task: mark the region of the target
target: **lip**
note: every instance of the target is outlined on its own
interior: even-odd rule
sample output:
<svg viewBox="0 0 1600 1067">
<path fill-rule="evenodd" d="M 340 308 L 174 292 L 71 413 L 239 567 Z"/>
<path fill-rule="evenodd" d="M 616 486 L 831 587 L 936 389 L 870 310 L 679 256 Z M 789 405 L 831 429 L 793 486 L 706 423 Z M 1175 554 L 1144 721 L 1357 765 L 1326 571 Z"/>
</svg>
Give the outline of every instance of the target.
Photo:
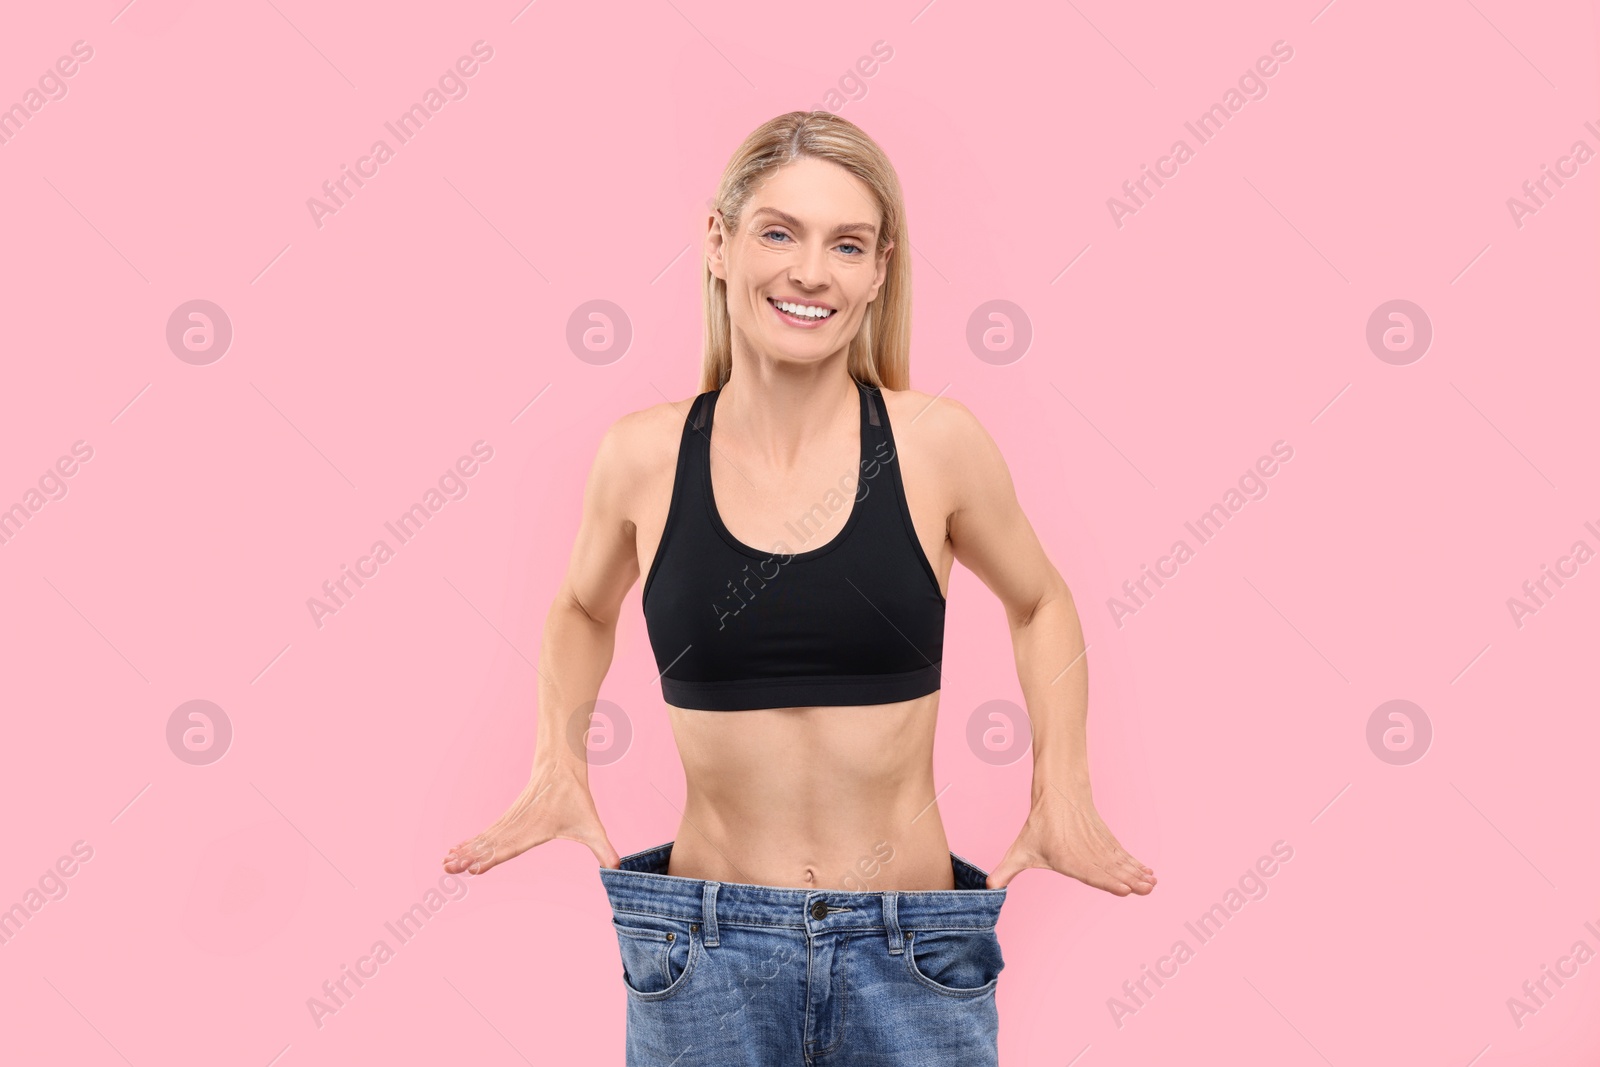
<svg viewBox="0 0 1600 1067">
<path fill-rule="evenodd" d="M 769 298 L 767 303 L 781 323 L 791 328 L 806 330 L 813 330 L 820 329 L 831 323 L 833 314 L 825 318 L 808 320 L 794 317 L 783 311 Z M 806 306 L 821 307 L 827 306 L 813 303 Z M 831 309 L 835 315 L 839 313 L 836 309 Z"/>
</svg>

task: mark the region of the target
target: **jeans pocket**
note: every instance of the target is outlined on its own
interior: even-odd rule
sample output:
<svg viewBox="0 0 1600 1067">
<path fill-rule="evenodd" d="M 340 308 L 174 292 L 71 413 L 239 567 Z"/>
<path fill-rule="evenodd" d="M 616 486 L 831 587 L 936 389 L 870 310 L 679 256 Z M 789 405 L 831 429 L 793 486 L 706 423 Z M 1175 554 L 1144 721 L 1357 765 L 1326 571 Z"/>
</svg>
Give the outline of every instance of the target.
<svg viewBox="0 0 1600 1067">
<path fill-rule="evenodd" d="M 675 995 L 683 989 L 690 978 L 701 951 L 698 923 L 683 919 L 638 912 L 614 912 L 613 923 L 620 949 L 624 983 L 630 995 L 643 1000 L 661 1000 Z"/>
<path fill-rule="evenodd" d="M 905 932 L 904 958 L 911 976 L 921 985 L 945 996 L 967 998 L 982 996 L 994 991 L 1005 962 L 995 928 L 976 929 L 922 929 Z"/>
</svg>

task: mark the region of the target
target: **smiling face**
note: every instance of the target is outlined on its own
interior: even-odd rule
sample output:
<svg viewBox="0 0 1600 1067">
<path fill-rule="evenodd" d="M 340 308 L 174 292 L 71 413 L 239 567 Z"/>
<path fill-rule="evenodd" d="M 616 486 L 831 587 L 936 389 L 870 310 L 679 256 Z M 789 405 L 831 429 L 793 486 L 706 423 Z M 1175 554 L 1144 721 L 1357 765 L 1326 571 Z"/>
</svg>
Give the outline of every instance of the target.
<svg viewBox="0 0 1600 1067">
<path fill-rule="evenodd" d="M 837 354 L 842 358 L 885 278 L 890 247 L 875 251 L 882 218 L 868 186 L 838 164 L 805 156 L 772 172 L 753 192 L 736 232 L 728 232 L 719 213 L 711 214 L 706 246 L 708 269 L 725 282 L 735 356 L 741 349 L 778 361 L 815 364 Z"/>
</svg>

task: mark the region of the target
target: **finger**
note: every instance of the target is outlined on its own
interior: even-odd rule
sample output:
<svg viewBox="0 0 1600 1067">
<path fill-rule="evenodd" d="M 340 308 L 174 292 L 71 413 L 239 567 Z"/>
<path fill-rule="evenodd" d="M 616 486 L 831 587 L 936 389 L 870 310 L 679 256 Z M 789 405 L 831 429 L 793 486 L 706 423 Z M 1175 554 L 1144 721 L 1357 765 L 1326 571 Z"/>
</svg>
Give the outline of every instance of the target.
<svg viewBox="0 0 1600 1067">
<path fill-rule="evenodd" d="M 451 873 L 461 873 L 475 858 L 473 842 L 481 839 L 476 837 L 467 839 L 450 849 L 444 861 L 445 869 Z"/>
<path fill-rule="evenodd" d="M 443 861 L 443 867 L 447 873 L 458 874 L 462 873 L 472 861 L 471 857 L 464 853 L 453 853 Z"/>
<path fill-rule="evenodd" d="M 1140 872 L 1147 875 L 1154 875 L 1153 869 L 1139 861 L 1124 849 L 1120 848 L 1117 851 L 1120 860 L 1129 867 L 1136 871 Z"/>
<path fill-rule="evenodd" d="M 1123 882 L 1129 885 L 1134 893 L 1145 895 L 1151 892 L 1155 885 L 1155 878 L 1153 874 L 1146 874 L 1143 868 L 1130 861 L 1123 863 L 1119 873 Z"/>
<path fill-rule="evenodd" d="M 469 841 L 465 841 L 453 846 L 448 850 L 447 855 L 451 857 L 463 856 L 467 854 L 466 851 L 470 843 L 470 838 Z"/>
<path fill-rule="evenodd" d="M 1089 875 L 1082 879 L 1085 883 L 1118 896 L 1126 896 L 1133 892 L 1132 888 L 1119 878 L 1101 869 L 1095 869 Z"/>
<path fill-rule="evenodd" d="M 496 866 L 505 859 L 510 859 L 511 855 L 502 855 L 501 843 L 496 839 L 479 838 L 473 841 L 463 855 L 465 872 L 472 875 L 479 875 Z"/>
<path fill-rule="evenodd" d="M 1147 894 L 1154 888 L 1153 884 L 1147 880 L 1141 875 L 1129 872 L 1116 876 L 1122 883 L 1128 886 L 1130 891 L 1142 895 Z"/>
<path fill-rule="evenodd" d="M 443 868 L 447 873 L 460 874 L 467 872 L 469 867 L 474 861 L 470 856 L 455 856 L 444 861 Z"/>
<path fill-rule="evenodd" d="M 1131 881 L 1148 882 L 1152 876 L 1140 865 L 1130 857 L 1125 854 L 1118 859 L 1118 872 L 1125 881 Z"/>
<path fill-rule="evenodd" d="M 508 809 L 487 828 L 474 837 L 466 840 L 461 844 L 466 844 L 473 840 L 486 838 L 497 839 L 505 835 L 506 831 L 522 822 L 527 813 L 537 804 L 550 789 L 554 783 L 546 782 L 541 786 L 525 790 L 517 796 Z"/>
<path fill-rule="evenodd" d="M 1087 883 L 1122 896 L 1136 891 L 1135 876 L 1132 867 L 1123 863 L 1115 856 L 1105 856 L 1093 862 L 1091 866 L 1091 877 L 1084 879 Z"/>
<path fill-rule="evenodd" d="M 474 843 L 499 837 L 502 832 L 503 825 L 506 821 L 503 816 L 488 827 L 476 834 L 462 840 L 453 846 L 449 851 L 453 853 L 461 852 L 471 847 Z"/>
</svg>

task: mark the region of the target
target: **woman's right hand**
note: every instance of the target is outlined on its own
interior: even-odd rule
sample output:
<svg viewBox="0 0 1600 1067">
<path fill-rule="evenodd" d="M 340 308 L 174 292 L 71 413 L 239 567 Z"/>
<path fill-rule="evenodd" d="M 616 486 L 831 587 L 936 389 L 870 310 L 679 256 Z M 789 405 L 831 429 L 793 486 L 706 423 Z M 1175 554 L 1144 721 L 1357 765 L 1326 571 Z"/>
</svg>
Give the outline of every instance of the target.
<svg viewBox="0 0 1600 1067">
<path fill-rule="evenodd" d="M 487 829 L 449 849 L 443 864 L 446 872 L 478 875 L 542 843 L 558 838 L 582 843 L 592 850 L 602 866 L 617 869 L 621 859 L 606 835 L 586 782 L 569 770 L 554 764 L 535 767 L 529 782 L 507 811 Z"/>
</svg>

